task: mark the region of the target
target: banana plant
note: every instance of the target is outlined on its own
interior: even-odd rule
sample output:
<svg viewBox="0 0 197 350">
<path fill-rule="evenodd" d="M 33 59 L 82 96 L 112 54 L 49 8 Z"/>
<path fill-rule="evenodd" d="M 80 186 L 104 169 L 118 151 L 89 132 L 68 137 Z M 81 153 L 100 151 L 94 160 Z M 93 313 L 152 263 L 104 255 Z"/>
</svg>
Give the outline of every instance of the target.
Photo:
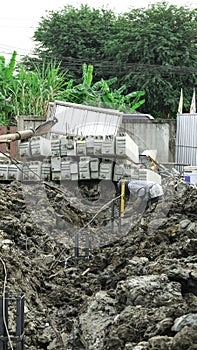
<svg viewBox="0 0 197 350">
<path fill-rule="evenodd" d="M 67 84 L 67 89 L 63 92 L 62 96 L 67 102 L 71 102 L 81 104 L 95 100 L 96 98 L 94 91 L 92 87 L 93 73 L 93 67 L 92 65 L 88 65 L 84 63 L 82 66 L 82 83 L 80 84 L 74 85 L 74 82 L 72 78 Z"/>
<path fill-rule="evenodd" d="M 127 94 L 123 94 L 126 90 L 126 85 L 122 85 L 119 89 L 113 89 L 113 85 L 117 83 L 117 77 L 114 77 L 108 80 L 101 79 L 101 80 L 93 84 L 92 85 L 93 77 L 93 66 L 91 65 L 83 64 L 82 69 L 82 83 L 74 86 L 74 83 L 72 79 L 68 82 L 66 91 L 62 95 L 62 99 L 64 99 L 68 102 L 91 105 L 119 110 L 123 112 L 128 112 L 132 113 L 144 103 L 145 99 L 140 98 L 145 95 L 145 91 L 138 91 Z"/>
</svg>

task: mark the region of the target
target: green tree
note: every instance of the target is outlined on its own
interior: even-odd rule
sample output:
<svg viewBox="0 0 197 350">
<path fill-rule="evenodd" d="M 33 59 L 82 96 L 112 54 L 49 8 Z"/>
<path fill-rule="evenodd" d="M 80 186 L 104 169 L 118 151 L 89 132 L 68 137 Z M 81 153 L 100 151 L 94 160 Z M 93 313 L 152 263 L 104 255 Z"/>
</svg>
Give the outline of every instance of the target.
<svg viewBox="0 0 197 350">
<path fill-rule="evenodd" d="M 189 105 L 192 94 L 192 89 L 195 85 L 197 80 L 197 12 L 184 7 L 177 7 L 163 2 L 155 5 L 151 5 L 148 9 L 136 9 L 126 14 L 121 15 L 116 24 L 119 29 L 116 43 L 110 43 L 106 50 L 106 54 L 109 53 L 109 57 L 116 57 L 117 62 L 125 62 L 125 67 L 123 81 L 130 88 L 142 89 L 146 91 L 147 100 L 141 110 L 160 116 L 167 118 L 171 116 L 175 117 L 177 110 L 177 102 L 179 98 L 181 86 L 187 93 L 185 102 L 185 111 L 189 111 Z M 120 51 L 115 54 L 117 45 Z"/>
<path fill-rule="evenodd" d="M 116 17 L 114 13 L 110 10 L 99 9 L 91 9 L 86 5 L 81 5 L 81 9 L 77 9 L 67 4 L 62 10 L 57 12 L 53 11 L 49 11 L 47 17 L 42 17 L 38 27 L 34 34 L 34 39 L 37 43 L 36 53 L 38 53 L 41 58 L 48 59 L 54 58 L 58 61 L 60 61 L 65 70 L 69 68 L 70 72 L 74 74 L 74 77 L 80 81 L 82 72 L 81 69 L 83 63 L 94 64 L 104 59 L 103 53 L 104 55 L 103 47 L 109 40 L 113 32 L 113 28 Z M 95 70 L 99 80 L 102 76 L 102 72 Z"/>
<path fill-rule="evenodd" d="M 186 7 L 179 7 L 162 2 L 142 9 L 133 9 L 126 13 L 116 16 L 112 11 L 91 9 L 87 5 L 77 9 L 71 6 L 67 6 L 59 12 L 49 12 L 47 16 L 42 18 L 34 35 L 34 40 L 38 43 L 36 52 L 41 59 L 55 59 L 61 63 L 61 67 L 67 70 L 73 75 L 73 79 L 79 83 L 81 76 L 81 68 L 83 63 L 92 64 L 95 69 L 95 80 L 99 81 L 102 79 L 107 80 L 113 77 L 117 77 L 116 87 L 117 91 L 122 85 L 126 85 L 127 94 L 132 91 L 141 90 L 146 91 L 146 102 L 140 107 L 140 111 L 150 113 L 157 117 L 176 117 L 178 101 L 181 87 L 187 92 L 184 99 L 184 111 L 188 112 L 193 88 L 196 84 L 197 79 L 197 12 Z"/>
</svg>

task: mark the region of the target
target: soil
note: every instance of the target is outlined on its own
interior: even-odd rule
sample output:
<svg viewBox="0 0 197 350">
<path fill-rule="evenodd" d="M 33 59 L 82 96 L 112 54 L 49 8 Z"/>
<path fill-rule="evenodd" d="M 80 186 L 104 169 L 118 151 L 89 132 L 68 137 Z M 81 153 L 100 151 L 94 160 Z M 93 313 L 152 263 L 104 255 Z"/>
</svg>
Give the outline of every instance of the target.
<svg viewBox="0 0 197 350">
<path fill-rule="evenodd" d="M 131 203 L 127 202 L 124 216 L 119 221 L 116 203 L 114 207 L 115 213 L 112 219 L 113 184 L 102 184 L 101 194 L 94 200 L 83 195 L 80 188 L 75 184 L 34 183 L 36 184 L 13 182 L 0 184 L 0 216 L 0 286 L 2 294 L 6 291 L 9 296 L 18 296 L 24 293 L 25 302 L 24 319 L 24 334 L 25 350 L 143 350 L 147 349 L 174 350 L 197 350 L 197 188 L 193 185 L 189 185 L 182 179 L 174 175 L 163 179 L 164 195 L 159 202 L 154 204 L 142 214 L 137 213 Z M 10 335 L 15 325 L 15 319 L 10 308 L 9 319 L 9 327 Z"/>
</svg>

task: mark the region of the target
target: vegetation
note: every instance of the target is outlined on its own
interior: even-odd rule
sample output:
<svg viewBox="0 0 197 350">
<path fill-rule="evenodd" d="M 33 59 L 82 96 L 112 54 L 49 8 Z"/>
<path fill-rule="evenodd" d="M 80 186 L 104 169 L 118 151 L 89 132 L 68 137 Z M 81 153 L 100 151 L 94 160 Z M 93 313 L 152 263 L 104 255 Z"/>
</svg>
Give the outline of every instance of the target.
<svg viewBox="0 0 197 350">
<path fill-rule="evenodd" d="M 34 70 L 28 72 L 23 65 L 20 65 L 16 76 L 13 82 L 12 87 L 12 96 L 14 107 L 14 111 L 15 115 L 40 115 L 45 116 L 47 115 L 48 107 L 49 102 L 58 99 L 59 95 L 66 87 L 66 78 L 67 74 L 60 71 L 59 66 L 54 63 L 49 63 L 47 64 L 43 63 L 42 67 L 34 65 Z"/>
<path fill-rule="evenodd" d="M 9 126 L 14 116 L 23 115 L 40 115 L 47 116 L 48 105 L 49 101 L 52 101 L 57 98 L 62 90 L 66 88 L 66 73 L 60 72 L 59 66 L 54 63 L 43 64 L 42 67 L 34 65 L 34 71 L 27 71 L 21 63 L 18 68 L 16 65 L 16 52 L 14 52 L 8 65 L 5 64 L 5 59 L 2 55 L 0 58 L 0 125 L 4 125 Z"/>
<path fill-rule="evenodd" d="M 4 56 L 0 56 L 0 125 L 9 125 L 12 116 L 23 115 L 47 115 L 48 103 L 57 99 L 66 101 L 115 109 L 128 113 L 137 110 L 151 114 L 155 117 L 164 118 L 176 117 L 181 87 L 184 91 L 184 106 L 183 111 L 189 111 L 193 89 L 197 80 L 197 12 L 184 7 L 179 7 L 162 2 L 144 9 L 135 9 L 120 15 L 116 15 L 110 10 L 100 9 L 92 9 L 86 5 L 76 9 L 71 6 L 65 6 L 62 11 L 56 12 L 51 11 L 46 18 L 42 17 L 34 36 L 37 46 L 36 52 L 38 56 L 36 62 L 28 57 L 16 67 L 16 59 L 17 53 L 13 52 L 10 62 L 6 64 Z"/>
<path fill-rule="evenodd" d="M 79 84 L 82 72 L 81 68 L 84 63 L 95 66 L 95 84 L 101 80 L 104 88 L 104 81 L 110 81 L 112 77 L 116 77 L 115 87 L 118 92 L 121 86 L 126 86 L 125 94 L 134 91 L 145 91 L 147 97 L 145 103 L 140 107 L 140 111 L 150 113 L 157 117 L 167 118 L 176 116 L 181 87 L 186 91 L 184 98 L 184 109 L 188 111 L 193 89 L 197 80 L 197 12 L 186 7 L 178 7 L 174 5 L 168 5 L 165 1 L 142 9 L 133 9 L 126 13 L 116 16 L 111 10 L 93 9 L 83 4 L 79 10 L 71 6 L 66 6 L 59 12 L 50 11 L 46 17 L 42 17 L 38 27 L 34 34 L 34 39 L 37 44 L 36 52 L 40 60 L 47 60 L 52 58 L 61 63 L 61 68 L 71 74 L 75 84 Z"/>
<path fill-rule="evenodd" d="M 126 89 L 126 85 L 122 85 L 119 89 L 112 89 L 113 85 L 117 82 L 117 77 L 106 80 L 102 79 L 99 81 L 93 84 L 93 66 L 89 65 L 83 64 L 82 68 L 83 72 L 82 77 L 82 83 L 75 85 L 72 79 L 68 82 L 67 88 L 62 95 L 62 99 L 68 102 L 83 104 L 91 105 L 119 110 L 120 111 L 133 113 L 140 106 L 145 102 L 145 98 L 141 99 L 141 97 L 145 95 L 144 91 L 138 91 L 127 94 L 124 93 Z"/>
<path fill-rule="evenodd" d="M 14 78 L 14 72 L 16 60 L 16 55 L 18 54 L 14 51 L 11 58 L 10 62 L 6 65 L 5 58 L 2 56 L 0 56 L 0 125 L 9 126 L 10 122 L 10 116 L 14 108 L 13 102 L 11 96 L 11 88 Z"/>
<path fill-rule="evenodd" d="M 140 97 L 144 96 L 144 91 L 139 91 L 124 95 L 126 87 L 124 84 L 119 90 L 112 89 L 112 84 L 117 81 L 117 77 L 108 81 L 102 80 L 93 85 L 93 66 L 84 64 L 83 68 L 82 83 L 75 85 L 73 79 L 69 80 L 66 72 L 60 71 L 60 64 L 51 63 L 39 65 L 34 65 L 34 70 L 28 71 L 21 63 L 15 70 L 16 52 L 14 52 L 10 62 L 6 67 L 4 57 L 1 58 L 0 97 L 0 125 L 5 125 L 10 126 L 11 116 L 30 115 L 39 115 L 46 116 L 48 111 L 49 103 L 57 99 L 75 103 L 99 106 L 116 109 L 127 112 L 132 112 L 146 101 Z"/>
<path fill-rule="evenodd" d="M 92 10 L 86 5 L 82 5 L 79 10 L 67 4 L 62 11 L 54 12 L 51 10 L 46 18 L 42 17 L 41 21 L 38 28 L 34 34 L 34 38 L 37 43 L 37 47 L 36 52 L 41 59 L 51 59 L 51 57 L 62 63 L 63 68 L 73 73 L 74 78 L 79 84 L 82 72 L 81 69 L 83 63 L 93 64 L 96 69 L 95 76 L 96 81 L 103 79 L 101 78 L 107 79 L 117 75 L 115 71 L 112 75 L 108 76 L 100 70 L 100 63 L 105 59 L 104 46 L 111 40 L 116 20 L 116 17 L 112 11 L 102 9 L 102 10 L 96 9 Z"/>
</svg>

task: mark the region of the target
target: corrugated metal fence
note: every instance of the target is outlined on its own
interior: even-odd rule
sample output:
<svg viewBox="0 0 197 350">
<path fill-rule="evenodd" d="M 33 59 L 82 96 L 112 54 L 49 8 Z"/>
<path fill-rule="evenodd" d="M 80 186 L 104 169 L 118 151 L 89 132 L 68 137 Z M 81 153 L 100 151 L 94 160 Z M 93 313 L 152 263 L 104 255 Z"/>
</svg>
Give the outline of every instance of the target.
<svg viewBox="0 0 197 350">
<path fill-rule="evenodd" d="M 193 114 L 185 114 L 177 115 L 177 122 L 176 143 L 176 162 L 179 163 L 184 163 L 193 166 L 197 166 L 197 113 Z"/>
</svg>

